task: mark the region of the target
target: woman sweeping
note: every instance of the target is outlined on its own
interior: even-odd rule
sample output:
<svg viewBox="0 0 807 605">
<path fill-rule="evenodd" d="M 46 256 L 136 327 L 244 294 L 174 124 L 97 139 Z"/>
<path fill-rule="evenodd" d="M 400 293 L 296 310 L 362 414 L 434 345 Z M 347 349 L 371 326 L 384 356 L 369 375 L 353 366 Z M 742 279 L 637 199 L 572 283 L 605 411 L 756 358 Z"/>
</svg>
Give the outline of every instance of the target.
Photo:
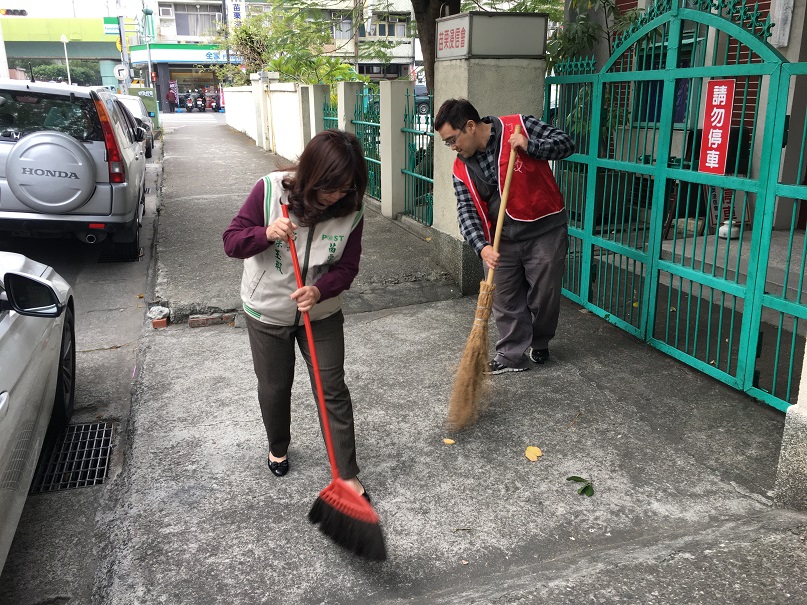
<svg viewBox="0 0 807 605">
<path fill-rule="evenodd" d="M 359 472 L 356 458 L 352 401 L 344 379 L 344 336 L 340 294 L 349 287 L 358 273 L 363 225 L 363 199 L 367 182 L 367 170 L 360 143 L 353 134 L 329 129 L 318 134 L 309 142 L 296 165 L 284 171 L 273 172 L 257 182 L 237 215 L 223 234 L 225 253 L 231 257 L 244 259 L 241 293 L 258 387 L 258 397 L 269 446 L 267 465 L 276 477 L 284 477 L 290 469 L 288 450 L 290 442 L 291 396 L 295 362 L 295 341 L 307 363 L 312 386 L 314 381 L 310 352 L 302 319 L 302 313 L 309 313 L 339 475 L 359 494 L 369 498 L 357 476 Z M 298 288 L 288 243 L 290 237 L 295 241 L 305 285 Z M 290 218 L 284 218 L 281 204 L 287 206 Z"/>
</svg>

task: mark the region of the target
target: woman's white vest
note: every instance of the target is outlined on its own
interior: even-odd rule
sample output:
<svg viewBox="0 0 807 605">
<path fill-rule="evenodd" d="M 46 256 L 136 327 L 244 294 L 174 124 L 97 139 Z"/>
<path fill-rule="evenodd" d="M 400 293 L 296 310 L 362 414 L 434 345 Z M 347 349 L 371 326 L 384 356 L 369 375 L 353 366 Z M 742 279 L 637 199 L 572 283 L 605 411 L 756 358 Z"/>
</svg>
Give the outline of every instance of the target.
<svg viewBox="0 0 807 605">
<path fill-rule="evenodd" d="M 241 286 L 241 296 L 245 312 L 257 320 L 274 325 L 294 325 L 300 321 L 296 303 L 289 298 L 297 288 L 289 244 L 278 240 L 265 251 L 245 260 Z M 349 236 L 362 216 L 362 209 L 343 217 L 327 219 L 310 227 L 297 227 L 295 240 L 301 272 L 306 285 L 313 285 L 343 253 Z M 282 216 L 281 203 L 288 204 L 287 193 L 280 183 L 287 173 L 276 172 L 263 177 L 265 190 L 264 211 L 265 227 Z M 337 312 L 342 306 L 341 295 L 318 303 L 309 312 L 311 320 L 322 319 Z M 290 219 L 299 226 L 299 219 L 290 212 Z"/>
</svg>

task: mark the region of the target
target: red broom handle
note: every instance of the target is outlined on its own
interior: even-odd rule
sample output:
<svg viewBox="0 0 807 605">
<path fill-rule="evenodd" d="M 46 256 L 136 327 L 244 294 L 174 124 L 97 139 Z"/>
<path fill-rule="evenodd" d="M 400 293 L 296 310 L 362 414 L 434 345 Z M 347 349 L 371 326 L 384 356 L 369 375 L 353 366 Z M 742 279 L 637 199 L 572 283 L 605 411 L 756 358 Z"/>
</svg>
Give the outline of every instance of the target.
<svg viewBox="0 0 807 605">
<path fill-rule="evenodd" d="M 514 167 L 517 155 L 517 149 L 511 146 L 508 166 L 500 203 L 493 245 L 494 251 L 498 253 L 500 239 L 504 220 L 506 204 L 507 204 Z M 489 267 L 486 282 L 490 285 L 493 281 L 494 269 Z M 515 125 L 514 134 L 521 134 L 521 125 Z"/>
<path fill-rule="evenodd" d="M 324 394 L 315 347 L 314 337 L 309 314 L 302 311 L 312 364 L 320 414 L 322 421 L 322 428 L 332 474 L 332 479 L 337 480 L 339 476 L 327 413 Z M 293 236 L 288 239 L 298 289 L 303 287 L 303 282 Z M 281 204 L 283 216 L 289 218 L 288 208 L 285 204 Z"/>
</svg>

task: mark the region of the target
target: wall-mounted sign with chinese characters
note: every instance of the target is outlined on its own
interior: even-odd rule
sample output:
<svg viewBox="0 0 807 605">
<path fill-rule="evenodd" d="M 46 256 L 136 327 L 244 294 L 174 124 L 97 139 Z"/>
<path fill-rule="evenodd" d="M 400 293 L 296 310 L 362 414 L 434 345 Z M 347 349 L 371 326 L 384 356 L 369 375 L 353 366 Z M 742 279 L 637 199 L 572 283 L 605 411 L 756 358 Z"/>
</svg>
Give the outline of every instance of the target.
<svg viewBox="0 0 807 605">
<path fill-rule="evenodd" d="M 447 60 L 461 58 L 544 58 L 547 34 L 548 15 L 541 13 L 495 13 L 474 11 L 437 19 L 436 44 L 435 60 Z"/>
<path fill-rule="evenodd" d="M 705 112 L 699 160 L 699 171 L 714 174 L 725 174 L 729 145 L 729 141 L 735 86 L 735 80 L 731 79 L 707 81 Z"/>
</svg>

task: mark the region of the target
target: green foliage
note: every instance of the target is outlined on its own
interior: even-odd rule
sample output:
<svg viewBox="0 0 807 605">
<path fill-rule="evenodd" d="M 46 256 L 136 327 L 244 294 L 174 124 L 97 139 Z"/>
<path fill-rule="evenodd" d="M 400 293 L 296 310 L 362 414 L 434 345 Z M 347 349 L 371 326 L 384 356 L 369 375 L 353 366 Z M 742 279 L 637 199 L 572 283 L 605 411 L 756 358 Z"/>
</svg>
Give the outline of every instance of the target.
<svg viewBox="0 0 807 605">
<path fill-rule="evenodd" d="M 569 8 L 578 13 L 572 22 L 563 23 L 550 37 L 547 44 L 548 73 L 559 62 L 571 59 L 582 58 L 591 54 L 599 41 L 605 42 L 609 51 L 609 55 L 613 53 L 613 42 L 616 35 L 623 33 L 631 24 L 638 20 L 642 13 L 641 9 L 635 8 L 622 12 L 617 6 L 615 0 L 570 0 Z M 605 26 L 601 26 L 592 19 L 589 13 L 597 13 L 603 14 Z"/>
<path fill-rule="evenodd" d="M 322 11 L 323 3 L 293 2 L 286 0 L 270 0 L 271 10 L 246 17 L 227 35 L 222 31 L 214 41 L 218 46 L 241 59 L 242 65 L 234 71 L 231 66 L 216 69 L 219 80 L 228 85 L 248 84 L 248 74 L 265 70 L 279 72 L 281 80 L 310 84 L 331 84 L 341 81 L 368 81 L 365 77 L 358 75 L 353 67 L 337 56 L 354 39 L 358 25 L 363 21 L 361 3 L 352 11 L 333 6 L 336 10 L 353 24 L 353 30 L 347 38 L 334 40 L 333 35 L 335 21 L 330 19 L 330 11 Z M 383 40 L 362 43 L 359 58 L 387 64 L 390 60 L 390 54 L 396 43 Z"/>
<path fill-rule="evenodd" d="M 577 476 L 571 476 L 567 477 L 567 481 L 571 481 L 579 483 L 584 483 L 584 485 L 579 488 L 577 493 L 589 497 L 593 496 L 594 492 L 593 484 L 590 480 Z"/>
<path fill-rule="evenodd" d="M 586 15 L 581 15 L 573 22 L 564 24 L 556 29 L 547 40 L 547 73 L 552 73 L 555 65 L 559 62 L 573 58 L 582 57 L 590 54 L 593 50 L 600 35 L 600 28 Z"/>
<path fill-rule="evenodd" d="M 25 69 L 27 74 L 32 75 L 28 65 L 32 68 L 35 79 L 42 81 L 68 81 L 66 66 L 63 61 L 43 61 L 11 60 L 8 67 Z M 72 83 L 84 86 L 96 86 L 102 84 L 99 61 L 70 60 L 70 79 Z"/>
</svg>

